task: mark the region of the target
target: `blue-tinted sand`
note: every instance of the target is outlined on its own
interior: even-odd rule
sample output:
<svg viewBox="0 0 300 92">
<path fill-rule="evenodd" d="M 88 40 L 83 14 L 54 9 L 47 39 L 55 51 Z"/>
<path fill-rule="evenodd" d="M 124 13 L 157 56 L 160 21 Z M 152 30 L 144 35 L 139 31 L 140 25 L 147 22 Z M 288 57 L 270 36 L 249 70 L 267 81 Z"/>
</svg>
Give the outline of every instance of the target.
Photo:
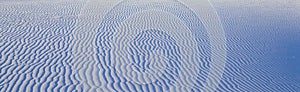
<svg viewBox="0 0 300 92">
<path fill-rule="evenodd" d="M 0 0 L 0 92 L 126 92 L 207 92 L 300 92 L 300 1 L 294 0 Z"/>
</svg>

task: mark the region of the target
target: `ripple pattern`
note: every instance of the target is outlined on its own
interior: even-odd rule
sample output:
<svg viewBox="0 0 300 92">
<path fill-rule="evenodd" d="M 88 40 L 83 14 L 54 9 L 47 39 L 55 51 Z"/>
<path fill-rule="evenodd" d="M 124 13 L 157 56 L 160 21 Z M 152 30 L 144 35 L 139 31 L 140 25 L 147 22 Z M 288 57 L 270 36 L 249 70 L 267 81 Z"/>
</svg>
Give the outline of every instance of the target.
<svg viewBox="0 0 300 92">
<path fill-rule="evenodd" d="M 0 5 L 0 29 L 1 27 L 0 36 L 0 84 L 0 92 L 42 92 L 65 91 L 73 91 L 79 82 L 75 77 L 75 73 L 73 70 L 72 59 L 71 46 L 69 45 L 72 40 L 70 33 L 73 29 L 76 22 L 76 11 L 79 7 L 79 4 L 67 2 L 63 3 L 44 3 L 36 4 L 32 3 L 17 3 L 15 4 L 11 3 L 7 5 L 3 4 Z M 73 7 L 74 9 L 67 9 L 63 12 L 55 11 L 56 8 L 48 9 L 52 7 L 62 8 L 66 6 Z M 53 12 L 51 15 L 44 12 Z"/>
<path fill-rule="evenodd" d="M 208 37 L 200 19 L 188 8 L 179 2 L 167 1 L 148 2 L 142 1 L 123 1 L 116 6 L 108 13 L 104 17 L 104 19 L 100 26 L 96 42 L 98 50 L 98 59 L 102 66 L 109 68 L 107 69 L 103 69 L 105 78 L 106 82 L 105 84 L 112 84 L 106 88 L 108 90 L 113 89 L 117 92 L 125 88 L 117 85 L 132 85 L 129 90 L 139 88 L 142 90 L 149 90 L 149 86 L 157 91 L 175 90 L 179 91 L 180 90 L 196 90 L 200 91 L 204 87 L 208 70 L 210 66 L 209 62 L 210 51 Z M 173 19 L 163 21 L 162 17 L 168 19 L 167 17 L 173 17 Z M 183 30 L 179 26 L 177 30 L 175 25 L 183 25 Z M 191 80 L 185 80 L 186 76 L 191 76 Z M 188 71 L 188 69 L 196 69 L 192 72 Z M 192 38 L 188 40 L 182 40 L 182 39 Z M 173 26 L 165 27 L 168 25 L 172 25 Z M 113 69 L 117 72 L 112 72 Z M 135 21 L 137 20 L 144 20 L 142 21 Z M 187 31 L 186 33 L 180 31 Z M 160 16 L 158 17 L 152 17 L 154 16 Z M 167 31 L 166 33 L 162 31 Z"/>
<path fill-rule="evenodd" d="M 296 0 L 238 0 L 233 0 L 136 0 L 0 0 L 0 92 L 126 92 L 148 92 L 152 91 L 191 92 L 283 92 L 300 92 L 299 56 L 300 23 L 299 16 L 300 3 Z M 226 36 L 223 32 L 222 24 L 224 25 Z M 217 18 L 221 18 L 223 23 Z"/>
<path fill-rule="evenodd" d="M 160 31 L 153 29 L 151 29 L 149 30 L 144 31 L 140 34 L 138 34 L 131 44 L 132 49 L 131 47 L 129 50 L 134 65 L 132 66 L 139 72 L 147 72 L 147 69 L 149 69 L 157 66 L 153 65 L 149 65 L 151 64 L 150 58 L 151 60 L 150 53 L 153 51 L 162 51 L 163 57 L 164 55 L 168 64 L 165 66 L 170 68 L 164 71 L 171 75 L 178 75 L 178 69 L 175 68 L 178 68 L 180 65 L 180 52 L 178 47 L 176 44 L 174 39 L 166 34 Z M 151 62 L 153 62 L 158 61 L 156 62 L 163 61 L 165 60 L 155 60 Z M 174 78 L 170 77 L 172 78 L 167 78 L 172 80 L 174 80 Z M 165 62 L 161 62 L 159 63 L 163 63 Z"/>
<path fill-rule="evenodd" d="M 203 91 L 205 87 L 210 85 L 206 83 L 209 70 L 211 67 L 211 47 L 207 31 L 196 13 L 187 6 L 179 1 L 169 0 L 155 0 L 151 1 L 143 0 L 125 0 L 121 2 L 112 1 L 82 0 L 55 0 L 51 1 L 43 0 L 21 0 L 5 1 L 0 1 L 0 54 L 0 91 L 9 92 L 21 91 L 38 92 L 44 91 L 48 92 L 63 91 L 71 92 L 92 91 L 176 91 Z M 113 4 L 118 2 L 110 8 L 108 4 Z"/>
</svg>

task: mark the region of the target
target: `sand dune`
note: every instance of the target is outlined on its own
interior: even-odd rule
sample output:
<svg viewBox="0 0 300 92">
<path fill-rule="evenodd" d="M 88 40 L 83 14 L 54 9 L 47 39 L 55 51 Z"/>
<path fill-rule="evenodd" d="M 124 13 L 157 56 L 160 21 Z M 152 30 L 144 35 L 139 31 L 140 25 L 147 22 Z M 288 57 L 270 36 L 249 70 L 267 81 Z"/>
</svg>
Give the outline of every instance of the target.
<svg viewBox="0 0 300 92">
<path fill-rule="evenodd" d="M 294 30 L 299 30 L 292 26 L 298 23 L 278 16 L 261 13 L 265 9 L 248 12 L 236 9 L 239 4 L 247 4 L 248 6 L 240 9 L 247 10 L 254 10 L 255 6 L 250 7 L 253 3 L 248 2 L 227 4 L 219 0 L 105 0 L 1 0 L 0 5 L 0 92 L 18 92 L 22 91 L 29 92 L 87 92 L 91 91 L 98 92 L 110 92 L 119 91 L 124 92 L 149 91 L 153 92 L 160 91 L 185 92 L 220 92 L 267 91 L 281 91 L 296 92 L 300 90 L 298 74 L 283 67 L 283 65 L 299 60 L 295 53 L 287 53 L 294 57 L 285 55 L 289 50 L 288 46 L 300 37 Z M 284 23 L 272 23 L 272 18 L 279 21 Z M 296 52 L 299 48 L 295 47 L 292 51 Z M 284 49 L 282 43 L 288 43 Z M 291 18 L 297 18 L 295 14 Z"/>
</svg>

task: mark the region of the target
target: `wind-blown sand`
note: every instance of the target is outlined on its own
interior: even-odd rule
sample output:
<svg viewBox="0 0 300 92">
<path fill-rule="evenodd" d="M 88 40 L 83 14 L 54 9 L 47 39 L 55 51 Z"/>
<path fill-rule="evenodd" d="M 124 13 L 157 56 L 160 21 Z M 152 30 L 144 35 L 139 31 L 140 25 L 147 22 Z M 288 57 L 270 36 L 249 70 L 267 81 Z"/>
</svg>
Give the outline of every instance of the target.
<svg viewBox="0 0 300 92">
<path fill-rule="evenodd" d="M 232 0 L 227 2 L 220 0 L 139 0 L 43 0 L 1 0 L 0 5 L 0 92 L 17 92 L 21 91 L 36 92 L 48 92 L 59 91 L 73 92 L 92 91 L 103 92 L 124 91 L 128 92 L 137 91 L 176 91 L 180 92 L 191 91 L 202 91 L 206 92 L 217 91 L 225 92 L 258 91 L 281 91 L 295 92 L 300 91 L 300 81 L 296 66 L 299 65 L 299 42 L 300 37 L 299 26 L 299 15 L 294 11 L 300 10 L 295 1 L 285 2 L 286 6 L 280 6 L 273 3 L 269 4 L 265 2 L 247 1 L 236 2 Z"/>
</svg>

